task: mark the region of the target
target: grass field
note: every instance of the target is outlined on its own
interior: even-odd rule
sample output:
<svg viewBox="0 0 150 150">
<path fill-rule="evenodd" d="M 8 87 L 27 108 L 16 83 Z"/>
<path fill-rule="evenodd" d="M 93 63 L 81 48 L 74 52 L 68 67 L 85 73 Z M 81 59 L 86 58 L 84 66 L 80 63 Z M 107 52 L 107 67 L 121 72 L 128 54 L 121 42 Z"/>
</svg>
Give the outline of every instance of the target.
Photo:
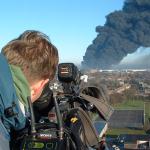
<svg viewBox="0 0 150 150">
<path fill-rule="evenodd" d="M 141 135 L 142 134 L 143 135 L 147 133 L 143 130 L 139 130 L 124 128 L 121 129 L 108 129 L 106 133 L 107 136 L 111 136 L 116 135 L 117 136 L 121 134 L 140 134 Z"/>
<path fill-rule="evenodd" d="M 144 108 L 145 110 L 145 120 L 144 121 L 145 125 L 149 125 L 150 123 L 150 102 L 145 102 Z"/>
<path fill-rule="evenodd" d="M 113 109 L 121 110 L 126 109 L 133 110 L 137 110 L 141 109 L 140 110 L 144 109 L 144 101 L 142 100 L 135 100 L 131 99 L 133 100 L 127 100 L 122 103 L 115 104 L 113 107 L 115 108 Z M 109 135 L 112 136 L 117 135 L 115 136 L 122 134 L 145 134 L 147 133 L 143 130 L 139 130 L 126 128 L 121 128 L 123 129 L 108 129 L 106 134 L 109 136 Z M 150 111 L 150 109 L 147 108 L 147 113 L 149 117 Z"/>
<path fill-rule="evenodd" d="M 132 110 L 135 109 L 133 110 L 138 109 L 144 109 L 144 101 L 140 100 L 129 100 L 125 101 L 122 103 L 115 104 L 113 107 L 116 109 L 130 109 Z"/>
</svg>

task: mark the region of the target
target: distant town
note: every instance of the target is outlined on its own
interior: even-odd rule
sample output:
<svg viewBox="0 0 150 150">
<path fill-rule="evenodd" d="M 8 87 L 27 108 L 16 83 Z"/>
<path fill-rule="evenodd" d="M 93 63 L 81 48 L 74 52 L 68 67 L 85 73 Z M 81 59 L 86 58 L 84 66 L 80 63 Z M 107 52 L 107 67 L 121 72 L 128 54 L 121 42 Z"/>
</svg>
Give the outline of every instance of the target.
<svg viewBox="0 0 150 150">
<path fill-rule="evenodd" d="M 84 74 L 88 75 L 88 84 L 97 86 L 101 89 L 102 95 L 104 99 L 108 101 L 110 105 L 114 107 L 114 112 L 111 117 L 107 124 L 106 141 L 109 148 L 110 149 L 150 149 L 150 69 L 143 69 L 139 70 L 135 69 L 123 70 L 99 70 L 93 69 L 88 71 L 84 72 Z M 105 129 L 106 131 L 106 126 Z"/>
</svg>

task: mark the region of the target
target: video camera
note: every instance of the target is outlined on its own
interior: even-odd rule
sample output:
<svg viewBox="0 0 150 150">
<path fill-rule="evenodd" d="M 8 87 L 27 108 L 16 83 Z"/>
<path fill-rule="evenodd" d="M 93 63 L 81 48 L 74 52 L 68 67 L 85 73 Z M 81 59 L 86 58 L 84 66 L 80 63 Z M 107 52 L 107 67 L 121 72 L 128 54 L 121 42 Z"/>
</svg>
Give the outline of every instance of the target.
<svg viewBox="0 0 150 150">
<path fill-rule="evenodd" d="M 78 91 L 77 90 L 79 89 L 80 79 L 81 73 L 78 69 L 77 66 L 76 66 L 72 63 L 61 63 L 60 65 L 59 63 L 58 70 L 58 79 L 60 83 L 61 83 L 63 88 L 63 91 L 66 95 L 67 93 L 70 94 L 77 94 Z"/>
<path fill-rule="evenodd" d="M 84 97 L 80 96 L 80 92 L 81 74 L 77 67 L 72 63 L 61 63 L 58 67 L 58 81 L 59 79 L 58 86 L 53 87 L 49 84 L 47 84 L 41 96 L 32 106 L 30 98 L 28 97 L 29 106 L 30 106 L 31 121 L 30 122 L 31 130 L 27 132 L 21 145 L 21 149 L 26 149 L 31 150 L 35 149 L 46 150 L 63 150 L 61 149 L 70 150 L 87 150 L 91 147 L 98 150 L 99 144 L 98 136 L 96 130 L 93 125 L 92 120 L 89 115 L 92 111 L 96 112 L 93 105 L 91 106 L 89 100 L 87 102 Z M 38 114 L 37 111 L 38 109 L 40 116 L 38 120 L 35 114 Z"/>
<path fill-rule="evenodd" d="M 71 82 L 76 82 L 79 76 L 79 72 L 77 67 L 72 63 L 61 63 L 60 65 L 59 63 L 58 70 L 58 78 L 60 82 L 68 82 L 66 83 Z"/>
</svg>

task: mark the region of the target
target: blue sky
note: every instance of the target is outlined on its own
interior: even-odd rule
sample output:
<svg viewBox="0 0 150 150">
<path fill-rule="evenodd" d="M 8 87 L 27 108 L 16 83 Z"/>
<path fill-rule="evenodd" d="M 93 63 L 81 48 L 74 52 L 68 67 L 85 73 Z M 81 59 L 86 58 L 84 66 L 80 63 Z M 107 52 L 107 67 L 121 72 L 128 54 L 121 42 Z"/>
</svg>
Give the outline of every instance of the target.
<svg viewBox="0 0 150 150">
<path fill-rule="evenodd" d="M 2 0 L 0 7 L 0 16 L 1 20 L 0 29 L 0 49 L 8 42 L 17 36 L 25 30 L 32 29 L 41 31 L 45 33 L 50 37 L 51 41 L 59 50 L 60 62 L 69 62 L 80 63 L 85 53 L 86 49 L 92 42 L 96 38 L 97 34 L 95 31 L 95 27 L 99 25 L 103 25 L 105 22 L 105 16 L 112 12 L 116 10 L 120 10 L 123 6 L 124 0 Z"/>
</svg>

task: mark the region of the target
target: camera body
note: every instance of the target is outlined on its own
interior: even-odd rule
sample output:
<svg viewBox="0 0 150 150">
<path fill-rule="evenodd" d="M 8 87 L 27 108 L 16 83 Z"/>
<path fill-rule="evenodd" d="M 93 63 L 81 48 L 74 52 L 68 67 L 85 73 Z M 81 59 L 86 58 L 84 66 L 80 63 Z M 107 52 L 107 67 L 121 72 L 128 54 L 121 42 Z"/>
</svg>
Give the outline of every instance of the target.
<svg viewBox="0 0 150 150">
<path fill-rule="evenodd" d="M 22 146 L 25 149 L 33 149 L 37 147 L 37 145 L 39 149 L 54 149 L 55 146 L 57 150 L 62 149 L 81 150 L 83 149 L 88 150 L 87 142 L 83 138 L 84 133 L 84 128 L 87 127 L 91 132 L 90 136 L 93 134 L 94 144 L 98 144 L 98 139 L 95 131 L 92 125 L 92 121 L 90 117 L 86 113 L 92 109 L 89 105 L 89 102 L 85 101 L 84 99 L 80 97 L 79 93 L 80 83 L 80 78 L 81 74 L 77 67 L 72 63 L 61 63 L 58 67 L 58 79 L 64 91 L 60 94 L 56 89 L 55 93 L 57 94 L 53 94 L 53 98 L 48 99 L 51 94 L 46 93 L 51 91 L 49 86 L 46 86 L 46 90 L 43 90 L 44 93 L 42 94 L 40 99 L 36 101 L 36 106 L 38 103 L 39 109 L 42 107 L 42 110 L 40 110 L 40 115 L 44 109 L 44 114 L 47 108 L 43 108 L 42 106 L 45 99 L 53 102 L 54 109 L 49 110 L 47 117 L 43 121 L 39 123 L 35 122 L 35 115 L 31 115 L 31 130 L 29 134 L 24 138 Z M 51 123 L 51 119 L 48 117 L 54 117 L 55 114 L 55 121 Z M 32 108 L 30 104 L 31 114 L 35 113 L 31 110 L 34 108 L 34 103 Z M 51 103 L 47 103 L 48 108 L 50 108 Z M 44 146 L 39 147 L 40 144 Z M 93 146 L 93 142 L 92 144 L 89 146 Z M 85 120 L 83 124 L 83 119 Z"/>
<path fill-rule="evenodd" d="M 58 80 L 61 82 L 66 82 L 67 83 L 72 82 L 76 82 L 77 80 L 78 74 L 79 72 L 77 67 L 72 63 L 62 63 L 58 65 Z"/>
<path fill-rule="evenodd" d="M 72 63 L 62 63 L 58 65 L 58 79 L 61 84 L 61 85 L 63 89 L 64 94 L 71 94 L 73 97 L 73 95 L 77 95 L 79 91 L 80 79 L 81 74 L 77 67 L 78 66 L 76 66 Z"/>
</svg>

